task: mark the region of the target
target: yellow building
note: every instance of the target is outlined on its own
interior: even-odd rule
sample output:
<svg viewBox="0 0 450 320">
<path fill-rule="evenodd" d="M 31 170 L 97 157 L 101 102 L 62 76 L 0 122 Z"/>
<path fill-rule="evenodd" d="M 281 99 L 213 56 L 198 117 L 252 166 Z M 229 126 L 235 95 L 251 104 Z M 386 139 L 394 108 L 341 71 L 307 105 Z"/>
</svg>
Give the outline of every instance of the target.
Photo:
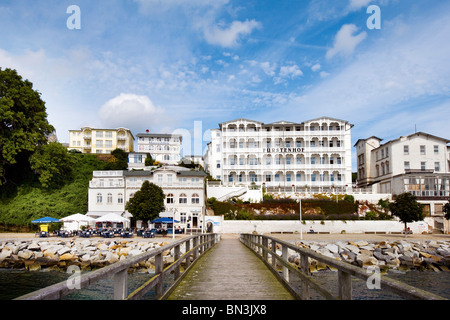
<svg viewBox="0 0 450 320">
<path fill-rule="evenodd" d="M 74 149 L 84 153 L 108 154 L 112 151 L 118 148 L 123 150 L 126 152 L 134 152 L 134 137 L 129 129 L 124 128 L 110 129 L 97 129 L 89 127 L 84 127 L 79 130 L 69 130 L 69 150 Z"/>
</svg>

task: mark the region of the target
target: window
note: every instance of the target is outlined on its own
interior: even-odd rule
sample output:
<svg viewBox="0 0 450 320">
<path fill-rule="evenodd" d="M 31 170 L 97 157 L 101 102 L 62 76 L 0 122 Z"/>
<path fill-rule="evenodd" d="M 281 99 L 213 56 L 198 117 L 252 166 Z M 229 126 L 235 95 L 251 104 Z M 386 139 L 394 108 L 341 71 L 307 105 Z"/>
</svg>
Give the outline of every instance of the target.
<svg viewBox="0 0 450 320">
<path fill-rule="evenodd" d="M 102 195 L 103 194 L 99 193 L 97 195 L 97 204 L 101 204 L 102 202 Z"/>
<path fill-rule="evenodd" d="M 271 147 L 271 143 L 272 142 L 268 141 L 266 143 L 266 148 L 270 148 Z"/>
<path fill-rule="evenodd" d="M 268 174 L 264 177 L 266 177 L 265 180 L 266 182 L 270 182 L 271 180 L 271 176 L 272 175 Z"/>
<path fill-rule="evenodd" d="M 171 175 L 170 173 L 168 176 L 167 174 L 168 181 L 168 185 L 172 185 L 173 177 L 172 173 Z"/>
<path fill-rule="evenodd" d="M 314 173 L 312 174 L 311 175 L 311 181 L 314 182 L 316 181 L 316 174 Z"/>
<path fill-rule="evenodd" d="M 410 162 L 409 161 L 405 161 L 404 164 L 404 168 L 405 170 L 409 170 L 410 168 Z"/>
<path fill-rule="evenodd" d="M 311 141 L 310 143 L 310 147 L 315 147 L 315 141 Z"/>
<path fill-rule="evenodd" d="M 337 157 L 337 164 L 342 164 L 342 158 L 341 157 Z"/>
<path fill-rule="evenodd" d="M 167 200 L 167 204 L 170 204 L 174 203 L 174 199 L 173 194 L 172 195 L 171 193 L 167 195 L 166 200 Z"/>
<path fill-rule="evenodd" d="M 113 198 L 111 193 L 108 193 L 107 196 L 107 204 L 112 204 Z"/>
<path fill-rule="evenodd" d="M 280 175 L 279 174 L 275 174 L 275 181 L 278 182 L 280 181 Z"/>
<path fill-rule="evenodd" d="M 241 166 L 245 164 L 245 158 L 242 158 L 242 156 L 239 160 L 239 165 L 241 165 Z"/>
<path fill-rule="evenodd" d="M 105 143 L 105 147 L 108 148 L 112 148 L 112 140 L 106 140 Z"/>
<path fill-rule="evenodd" d="M 252 157 L 251 159 L 250 157 L 250 165 L 257 165 L 257 159 Z"/>
<path fill-rule="evenodd" d="M 103 131 L 96 131 L 96 137 L 99 138 L 103 138 Z"/>
<path fill-rule="evenodd" d="M 287 157 L 286 158 L 286 164 L 289 165 L 291 164 L 291 157 L 289 156 Z"/>
<path fill-rule="evenodd" d="M 301 141 L 296 141 L 296 146 L 297 148 L 301 148 L 302 146 Z"/>
<path fill-rule="evenodd" d="M 272 158 L 268 157 L 266 159 L 266 165 L 271 165 L 271 159 Z"/>
<path fill-rule="evenodd" d="M 250 177 L 250 181 L 253 182 L 257 182 L 257 176 L 254 174 L 250 174 L 249 177 Z"/>
<path fill-rule="evenodd" d="M 240 141 L 239 144 L 239 148 L 242 148 L 240 149 L 244 148 L 244 142 Z"/>
<path fill-rule="evenodd" d="M 310 164 L 315 164 L 315 157 L 311 157 L 310 162 L 312 163 Z"/>
<path fill-rule="evenodd" d="M 301 181 L 301 174 L 299 173 L 297 174 L 296 175 L 296 181 L 299 181 L 297 182 Z"/>
<path fill-rule="evenodd" d="M 421 162 L 421 170 L 424 171 L 426 170 L 426 162 Z"/>
<path fill-rule="evenodd" d="M 182 224 L 186 224 L 187 220 L 186 216 L 187 217 L 186 213 L 180 213 L 180 221 Z"/>
<path fill-rule="evenodd" d="M 425 145 L 421 145 L 420 148 L 420 153 L 421 155 L 425 155 L 426 153 L 426 149 Z"/>
<path fill-rule="evenodd" d="M 191 198 L 192 204 L 199 204 L 200 202 L 199 195 L 195 193 L 192 195 L 192 200 Z"/>
<path fill-rule="evenodd" d="M 220 168 L 221 167 L 220 162 L 220 160 L 215 161 L 218 162 L 216 164 L 216 168 Z"/>
<path fill-rule="evenodd" d="M 103 140 L 97 140 L 96 143 L 96 148 L 103 148 Z"/>
<path fill-rule="evenodd" d="M 112 136 L 112 131 L 106 131 L 105 133 L 105 137 L 108 138 L 112 138 L 113 134 Z"/>
<path fill-rule="evenodd" d="M 278 165 L 282 164 L 281 163 L 281 156 L 279 156 L 275 158 L 277 166 Z"/>
<path fill-rule="evenodd" d="M 434 154 L 439 154 L 439 146 L 438 145 L 434 145 Z"/>
<path fill-rule="evenodd" d="M 286 181 L 289 182 L 291 181 L 291 174 L 286 174 Z"/>
<path fill-rule="evenodd" d="M 179 199 L 179 203 L 182 204 L 187 204 L 187 195 L 183 193 L 181 195 L 180 193 Z"/>
<path fill-rule="evenodd" d="M 435 171 L 440 171 L 440 163 L 439 162 L 435 162 Z"/>
<path fill-rule="evenodd" d="M 300 156 L 297 156 L 296 161 L 297 164 L 302 164 L 302 160 Z"/>
<path fill-rule="evenodd" d="M 163 181 L 163 175 L 162 174 L 158 174 L 158 183 L 162 183 Z"/>
<path fill-rule="evenodd" d="M 124 194 L 120 193 L 118 195 L 118 203 L 121 204 L 123 203 L 123 195 Z"/>
</svg>

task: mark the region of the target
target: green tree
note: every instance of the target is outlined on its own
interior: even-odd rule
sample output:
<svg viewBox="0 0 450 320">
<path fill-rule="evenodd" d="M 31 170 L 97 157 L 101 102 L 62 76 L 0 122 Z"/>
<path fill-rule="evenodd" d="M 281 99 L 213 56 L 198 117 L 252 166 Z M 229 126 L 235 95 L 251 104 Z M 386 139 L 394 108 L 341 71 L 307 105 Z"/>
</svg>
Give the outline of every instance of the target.
<svg viewBox="0 0 450 320">
<path fill-rule="evenodd" d="M 165 211 L 164 202 L 165 196 L 163 190 L 158 186 L 154 184 L 144 180 L 140 190 L 136 192 L 134 196 L 128 201 L 125 208 L 131 213 L 136 220 L 144 220 L 142 221 L 152 220 L 158 217 L 160 212 Z"/>
<path fill-rule="evenodd" d="M 7 182 L 7 169 L 12 170 L 13 165 L 17 163 L 18 159 L 25 154 L 25 158 L 31 155 L 40 145 L 44 145 L 47 141 L 47 136 L 55 129 L 47 122 L 47 115 L 44 101 L 40 98 L 40 93 L 34 90 L 32 83 L 27 80 L 23 80 L 21 76 L 17 74 L 16 70 L 7 69 L 3 70 L 0 67 L 0 185 Z M 23 169 L 15 167 L 14 171 Z"/>
<path fill-rule="evenodd" d="M 107 164 L 108 169 L 113 170 L 127 170 L 128 166 L 127 159 L 127 153 L 123 150 L 118 148 L 110 152 L 113 157 L 111 157 L 108 161 L 108 166 Z"/>
<path fill-rule="evenodd" d="M 417 202 L 417 197 L 407 192 L 401 194 L 397 196 L 395 202 L 389 204 L 389 208 L 393 215 L 399 218 L 401 222 L 403 222 L 405 226 L 405 232 L 407 228 L 407 223 L 416 221 L 420 221 L 424 219 L 423 205 Z"/>
<path fill-rule="evenodd" d="M 444 217 L 446 218 L 444 219 L 450 220 L 450 199 L 449 202 L 444 205 L 443 208 L 443 212 L 445 213 Z"/>
<path fill-rule="evenodd" d="M 57 142 L 51 142 L 38 148 L 31 157 L 30 160 L 31 167 L 39 176 L 39 180 L 42 186 L 47 189 L 60 187 L 62 186 L 72 179 L 73 168 L 74 160 L 63 145 Z"/>
<path fill-rule="evenodd" d="M 155 161 L 150 154 L 151 153 L 147 153 L 147 155 L 145 159 L 145 166 L 151 166 L 153 165 Z"/>
</svg>

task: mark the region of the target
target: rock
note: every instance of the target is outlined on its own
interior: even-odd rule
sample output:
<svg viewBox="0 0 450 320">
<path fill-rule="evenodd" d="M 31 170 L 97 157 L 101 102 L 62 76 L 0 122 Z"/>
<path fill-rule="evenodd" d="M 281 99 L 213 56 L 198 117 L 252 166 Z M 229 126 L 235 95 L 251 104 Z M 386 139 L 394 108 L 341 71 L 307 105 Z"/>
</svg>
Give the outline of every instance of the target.
<svg viewBox="0 0 450 320">
<path fill-rule="evenodd" d="M 414 267 L 414 263 L 413 258 L 408 256 L 403 255 L 399 257 L 400 264 L 404 266 L 410 267 Z"/>
<path fill-rule="evenodd" d="M 30 264 L 25 264 L 27 270 L 30 271 L 37 271 L 41 270 L 41 265 L 38 263 L 34 262 Z"/>
<path fill-rule="evenodd" d="M 339 251 L 339 247 L 337 245 L 333 244 L 328 244 L 324 247 L 327 249 L 331 252 L 334 253 L 338 253 Z"/>
<path fill-rule="evenodd" d="M 6 259 L 10 258 L 12 254 L 12 251 L 10 250 L 6 250 L 4 248 L 0 254 L 0 262 L 4 261 Z"/>
<path fill-rule="evenodd" d="M 359 241 L 358 241 L 354 243 L 355 245 L 361 248 L 361 247 L 369 245 L 369 243 L 367 241 L 363 240 Z"/>
<path fill-rule="evenodd" d="M 71 252 L 71 248 L 67 247 L 64 247 L 60 249 L 57 252 L 57 254 L 61 256 L 67 253 Z"/>
<path fill-rule="evenodd" d="M 357 246 L 350 244 L 349 244 L 345 246 L 346 249 L 356 254 L 358 254 L 360 250 L 359 249 Z"/>
<path fill-rule="evenodd" d="M 22 251 L 20 251 L 17 255 L 20 259 L 27 260 L 28 260 L 33 256 L 33 252 L 32 251 L 24 250 Z"/>
<path fill-rule="evenodd" d="M 90 254 L 87 253 L 81 256 L 81 261 L 84 262 L 88 262 L 91 258 Z"/>
<path fill-rule="evenodd" d="M 40 244 L 36 242 L 32 242 L 28 247 L 28 250 L 35 251 L 40 251 L 41 249 L 40 245 L 38 245 Z"/>
<path fill-rule="evenodd" d="M 59 258 L 60 261 L 66 261 L 77 260 L 78 258 L 77 256 L 69 253 L 66 253 L 62 255 Z"/>
<path fill-rule="evenodd" d="M 100 251 L 108 250 L 108 246 L 104 243 L 99 244 L 97 245 L 97 249 L 102 250 Z"/>
</svg>

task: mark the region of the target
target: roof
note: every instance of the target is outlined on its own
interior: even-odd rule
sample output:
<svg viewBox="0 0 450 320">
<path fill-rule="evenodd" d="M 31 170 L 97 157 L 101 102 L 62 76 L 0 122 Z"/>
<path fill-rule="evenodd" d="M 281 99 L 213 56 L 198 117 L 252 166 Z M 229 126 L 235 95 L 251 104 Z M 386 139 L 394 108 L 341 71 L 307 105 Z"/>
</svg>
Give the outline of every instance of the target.
<svg viewBox="0 0 450 320">
<path fill-rule="evenodd" d="M 371 137 L 364 139 L 358 139 L 354 145 L 355 146 L 361 141 L 366 141 L 370 139 L 375 139 L 380 141 L 384 140 L 375 136 L 371 136 Z"/>
<path fill-rule="evenodd" d="M 417 132 L 404 137 L 402 136 L 398 138 L 394 139 L 388 141 L 382 145 L 380 147 L 390 143 L 396 142 L 402 139 L 403 138 L 405 138 L 409 139 L 420 136 L 425 136 L 427 139 L 430 138 L 443 141 L 444 142 L 447 144 L 450 143 L 450 140 L 440 137 L 426 133 L 422 132 Z"/>
<path fill-rule="evenodd" d="M 151 176 L 155 174 L 156 173 L 163 171 L 171 171 L 176 172 L 177 176 L 190 177 L 206 177 L 207 175 L 204 171 L 194 170 L 187 168 L 176 166 L 164 166 L 151 171 L 147 170 L 124 170 L 123 173 L 124 176 L 135 176 L 139 177 L 144 176 Z"/>
<path fill-rule="evenodd" d="M 140 133 L 135 136 L 140 137 L 157 137 L 166 138 L 177 137 L 182 139 L 182 135 L 180 134 L 171 134 L 153 133 Z"/>
<path fill-rule="evenodd" d="M 220 123 L 219 124 L 219 128 L 221 128 L 223 124 L 224 125 L 229 123 L 241 121 L 245 121 L 257 123 L 263 125 L 287 125 L 304 124 L 307 122 L 312 122 L 321 120 L 326 119 L 342 122 L 348 124 L 352 127 L 354 126 L 354 125 L 345 120 L 334 118 L 326 116 L 322 116 L 322 117 L 315 118 L 310 120 L 306 120 L 300 123 L 288 121 L 283 120 L 265 124 L 265 123 L 259 121 L 243 118 L 241 118 L 224 122 Z"/>
</svg>

